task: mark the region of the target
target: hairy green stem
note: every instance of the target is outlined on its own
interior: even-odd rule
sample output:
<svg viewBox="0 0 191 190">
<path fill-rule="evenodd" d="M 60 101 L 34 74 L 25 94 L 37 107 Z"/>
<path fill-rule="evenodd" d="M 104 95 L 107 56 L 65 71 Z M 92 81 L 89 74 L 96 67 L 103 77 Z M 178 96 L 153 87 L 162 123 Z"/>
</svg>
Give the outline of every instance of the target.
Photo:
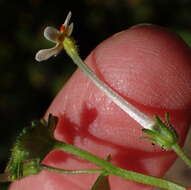
<svg viewBox="0 0 191 190">
<path fill-rule="evenodd" d="M 172 148 L 176 153 L 185 163 L 190 169 L 191 167 L 191 159 L 189 155 L 177 144 L 176 144 L 172 146 Z"/>
<path fill-rule="evenodd" d="M 131 171 L 126 170 L 118 167 L 109 162 L 94 155 L 90 153 L 72 145 L 61 142 L 56 142 L 54 148 L 56 150 L 61 150 L 74 155 L 95 164 L 105 170 L 109 175 L 113 175 L 122 177 L 122 178 L 135 181 L 141 183 L 157 187 L 162 188 L 168 190 L 185 190 L 187 189 L 183 186 L 170 181 L 155 177 L 146 175 L 139 173 Z"/>
<path fill-rule="evenodd" d="M 93 174 L 104 173 L 104 170 L 103 169 L 99 169 L 83 170 L 68 170 L 56 168 L 44 165 L 40 165 L 39 168 L 41 170 L 45 170 L 49 171 L 54 172 L 65 174 Z"/>
<path fill-rule="evenodd" d="M 145 128 L 150 129 L 152 129 L 155 124 L 155 121 L 151 119 L 143 113 L 141 112 L 135 107 L 129 103 L 121 96 L 112 89 L 105 83 L 102 82 L 95 74 L 83 61 L 78 54 L 76 46 L 74 42 L 71 38 L 67 37 L 66 36 L 63 42 L 64 47 L 67 53 L 78 67 L 85 73 L 87 77 L 91 79 L 97 87 L 103 91 L 108 97 L 124 111 L 131 117 L 136 121 L 142 126 Z"/>
</svg>

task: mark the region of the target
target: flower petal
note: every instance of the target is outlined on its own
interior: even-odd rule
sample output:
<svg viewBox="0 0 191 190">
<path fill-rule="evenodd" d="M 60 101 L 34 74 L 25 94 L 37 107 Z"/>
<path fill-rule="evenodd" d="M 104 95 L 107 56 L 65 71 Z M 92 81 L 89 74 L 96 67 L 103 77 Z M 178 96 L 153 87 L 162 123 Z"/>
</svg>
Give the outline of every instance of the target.
<svg viewBox="0 0 191 190">
<path fill-rule="evenodd" d="M 60 31 L 53 27 L 49 26 L 45 28 L 44 33 L 44 37 L 48 40 L 53 42 L 56 43 L 58 38 L 59 38 L 60 34 Z"/>
<path fill-rule="evenodd" d="M 71 11 L 70 10 L 67 16 L 63 25 L 66 27 L 68 26 L 70 20 L 72 15 Z"/>
<path fill-rule="evenodd" d="M 40 62 L 41 61 L 47 60 L 48 59 L 53 56 L 56 56 L 63 48 L 62 44 L 57 43 L 55 47 L 49 49 L 45 49 L 38 51 L 35 57 L 36 60 Z"/>
<path fill-rule="evenodd" d="M 72 33 L 74 26 L 74 24 L 72 22 L 68 27 L 67 35 L 70 36 Z"/>
</svg>

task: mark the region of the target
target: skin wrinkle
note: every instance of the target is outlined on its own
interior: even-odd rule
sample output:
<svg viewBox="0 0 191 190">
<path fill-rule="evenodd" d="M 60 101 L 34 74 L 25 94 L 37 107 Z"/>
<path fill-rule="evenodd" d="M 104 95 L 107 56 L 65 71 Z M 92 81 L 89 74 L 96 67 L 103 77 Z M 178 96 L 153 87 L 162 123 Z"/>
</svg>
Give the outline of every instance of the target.
<svg viewBox="0 0 191 190">
<path fill-rule="evenodd" d="M 183 81 L 186 81 L 184 74 L 180 74 L 177 70 L 173 65 L 169 65 L 169 68 L 167 69 L 163 72 L 165 76 L 168 76 L 164 81 L 163 78 L 162 74 L 160 79 L 161 81 L 163 80 L 162 86 L 163 84 L 164 88 L 169 88 L 167 87 L 171 86 L 171 81 L 174 80 L 173 76 L 172 74 L 170 75 L 171 74 L 169 73 L 175 73 L 173 74 L 178 76 L 178 79 L 182 80 L 184 84 L 186 84 L 188 83 Z M 175 102 L 180 102 L 180 105 L 184 105 L 184 103 L 183 99 L 180 99 L 178 98 L 182 96 L 185 97 L 188 95 L 184 93 L 186 92 L 182 89 L 182 86 L 180 86 L 180 90 L 176 90 L 176 91 L 175 95 L 174 95 L 169 98 L 168 94 L 166 94 L 166 102 L 170 101 Z M 187 88 L 190 88 L 191 86 L 191 85 L 187 85 Z M 175 81 L 176 84 L 179 81 Z M 174 100 L 171 100 L 172 99 Z"/>
<path fill-rule="evenodd" d="M 136 36 L 136 38 L 132 38 L 135 42 L 135 39 L 138 43 L 137 44 L 139 44 L 140 41 L 142 45 L 143 44 L 146 44 L 146 47 L 152 47 L 156 48 L 156 47 L 161 50 L 167 49 L 171 51 L 178 48 L 181 52 L 180 45 L 180 43 L 183 48 L 183 50 L 184 52 L 187 47 L 187 51 L 189 49 L 186 43 L 181 43 L 183 42 L 182 39 L 170 30 L 169 29 L 158 26 L 152 25 L 152 27 L 142 26 L 143 27 L 134 28 L 130 28 L 132 32 L 130 35 Z"/>
<path fill-rule="evenodd" d="M 126 84 L 122 84 L 121 83 L 121 88 L 116 88 L 114 88 L 118 91 L 121 90 L 121 92 L 125 94 L 125 96 L 128 96 L 128 91 L 124 91 L 122 88 L 123 88 L 122 86 L 126 86 L 128 85 L 128 81 L 132 81 L 131 82 L 133 81 L 135 77 L 134 76 L 135 73 L 133 72 L 134 73 L 129 75 L 129 69 L 128 72 L 128 78 L 125 80 L 119 80 L 124 83 Z M 146 80 L 143 79 L 142 82 L 142 86 L 144 86 L 144 89 L 142 89 L 146 91 L 147 88 L 150 89 L 151 93 L 150 91 L 150 95 L 154 97 L 156 93 L 155 92 L 153 89 L 153 87 L 150 87 L 150 81 Z M 113 78 L 111 79 L 115 79 L 115 75 L 117 79 L 118 77 L 119 79 L 119 75 L 115 74 L 117 73 L 118 73 L 120 69 L 120 72 L 121 72 L 121 68 L 120 68 L 119 67 L 117 71 L 115 67 L 112 71 L 112 69 L 108 71 L 110 72 L 107 73 L 114 73 L 114 74 L 111 74 L 107 75 L 107 76 L 108 79 L 110 75 Z M 136 78 L 139 78 L 139 73 L 138 73 Z M 102 71 L 103 75 L 106 75 L 104 72 L 105 71 Z M 115 85 L 115 87 L 116 87 L 116 84 L 117 83 L 112 84 Z M 120 77 L 122 77 L 121 73 L 120 75 Z M 112 68 L 112 65 L 109 67 Z M 114 58 L 112 57 L 113 58 L 108 58 L 110 59 Z M 111 82 L 110 85 L 112 86 Z M 129 88 L 132 89 L 133 91 L 133 88 Z M 156 87 L 156 86 L 157 85 L 153 86 Z M 141 88 L 140 91 L 142 91 Z M 144 96 L 144 94 L 141 95 Z M 149 71 L 152 73 L 150 70 Z M 126 82 L 127 80 L 127 84 Z M 122 72 L 123 74 L 123 71 Z"/>
<path fill-rule="evenodd" d="M 133 45 L 135 46 L 134 48 L 132 44 L 132 49 L 134 49 L 134 50 L 137 54 L 137 58 L 138 56 L 143 57 L 145 57 L 144 60 L 145 61 L 149 63 L 150 65 L 151 63 L 156 65 L 159 61 L 158 62 L 159 58 L 160 54 L 161 54 L 161 50 L 159 49 L 154 49 L 146 48 L 145 49 L 144 44 L 138 44 L 138 47 L 137 45 Z M 146 61 L 147 60 L 149 61 Z"/>
<path fill-rule="evenodd" d="M 180 84 L 179 90 L 176 89 L 172 94 L 174 95 L 170 98 L 168 100 L 172 101 L 176 101 L 180 104 L 176 106 L 183 107 L 188 103 L 183 101 L 185 101 L 185 98 L 181 98 L 184 96 L 178 92 L 183 90 L 180 89 L 183 88 L 184 90 L 185 86 L 184 84 L 185 83 L 181 82 L 184 86 L 184 87 L 180 87 L 182 86 Z M 144 66 L 147 68 L 144 68 L 144 69 L 148 76 L 149 74 L 152 75 L 147 79 L 149 84 L 152 78 L 156 78 L 155 72 L 156 74 L 158 70 L 156 69 L 158 68 L 157 64 L 160 64 L 160 61 L 157 60 L 160 60 L 155 58 L 152 62 L 152 68 L 150 68 L 150 66 Z M 99 56 L 99 50 L 96 55 L 96 62 L 99 67 L 99 62 L 103 62 L 103 60 L 108 63 L 114 56 L 114 60 L 116 55 L 115 52 L 108 58 L 104 58 L 101 56 Z M 146 88 L 150 91 L 147 91 L 152 94 L 150 95 L 154 95 L 153 98 L 154 99 L 160 99 L 158 95 L 158 91 L 155 91 L 156 87 L 154 84 L 150 84 L 150 88 Z M 162 107 L 165 107 L 165 104 L 169 103 L 165 99 L 166 94 L 169 95 L 169 92 L 167 91 L 163 91 L 161 95 L 165 98 L 163 98 L 162 98 L 164 103 L 163 103 Z M 130 87 L 128 93 L 129 96 L 134 96 L 134 95 L 133 91 L 130 90 L 134 89 Z M 161 81 L 165 81 L 164 78 L 163 73 L 162 75 L 158 74 L 159 79 L 157 80 L 164 79 Z M 107 79 L 108 83 L 113 84 L 112 79 L 108 79 L 108 76 Z M 104 46 L 102 50 L 103 51 L 109 51 L 107 47 Z M 142 86 L 146 87 L 145 80 L 140 82 L 144 82 L 142 85 Z M 105 64 L 104 68 L 101 67 L 102 70 L 108 66 L 108 64 Z M 135 98 L 138 96 L 142 97 L 137 92 Z M 152 56 L 150 54 L 147 56 L 143 55 L 143 56 L 148 57 Z M 108 72 L 110 72 L 110 67 L 107 68 Z M 147 61 L 143 63 L 147 65 Z M 147 105 L 148 105 L 146 101 L 144 104 Z M 156 107 L 158 104 L 158 102 L 156 102 Z M 173 108 L 173 103 L 171 104 L 172 108 Z M 113 70 L 115 69 L 111 69 L 111 73 Z M 157 71 L 153 71 L 154 68 Z M 181 79 L 179 78 L 178 80 L 180 81 Z M 141 88 L 141 84 L 139 88 L 141 89 Z M 135 60 L 136 64 L 138 64 L 137 62 L 136 62 Z M 145 91 L 145 87 L 143 90 Z M 135 46 L 135 44 L 132 45 Z M 148 65 L 149 65 L 149 61 L 150 62 L 149 60 Z M 153 77 L 150 77 L 152 76 L 153 74 Z M 144 93 L 147 94 L 147 92 Z M 165 57 L 167 56 L 166 54 Z M 157 61 L 154 60 L 156 59 Z M 141 69 L 141 64 L 140 67 Z M 167 69 L 168 71 L 168 66 Z M 112 62 L 114 62 L 113 60 Z M 168 65 L 170 65 L 169 63 Z M 137 69 L 137 65 L 136 66 Z M 162 77 L 163 75 L 163 79 Z M 166 78 L 168 78 L 167 76 Z M 125 86 L 124 84 L 123 86 Z M 150 102 L 149 100 L 148 102 Z M 119 60 L 118 61 L 119 63 Z M 135 93 L 135 90 L 134 91 Z M 152 92 L 153 91 L 155 92 Z M 176 97 L 178 98 L 175 98 Z"/>
<path fill-rule="evenodd" d="M 121 70 L 121 68 L 116 68 L 115 62 L 114 59 L 116 58 L 119 63 L 119 59 L 122 63 L 122 61 L 127 62 L 132 60 L 128 57 L 124 58 L 120 57 L 120 59 L 114 56 L 115 57 L 107 57 L 107 61 L 110 62 L 110 59 L 113 63 L 114 61 L 115 64 L 110 64 L 109 66 L 110 70 L 108 70 L 108 65 L 104 66 L 100 68 L 96 67 L 98 69 L 95 70 L 100 70 L 98 76 L 103 79 L 103 80 L 107 82 L 108 81 L 102 76 L 107 76 L 107 79 L 111 76 L 112 79 L 115 79 L 116 76 L 116 80 L 113 80 L 115 83 L 111 83 L 109 84 L 113 87 L 114 85 L 116 90 L 121 92 L 125 94 L 127 97 L 129 92 L 123 89 L 125 85 L 126 86 L 131 86 L 127 83 L 129 83 L 129 81 L 133 81 L 135 79 L 140 77 L 138 72 L 135 69 L 132 68 L 135 66 L 131 65 L 130 67 L 131 67 L 129 71 L 128 69 L 128 76 L 126 70 Z M 97 64 L 98 61 L 99 63 L 99 56 L 98 59 L 94 59 L 94 51 L 92 54 L 92 59 L 93 59 L 95 63 L 95 67 Z M 120 78 L 125 78 L 125 77 L 122 77 L 126 75 L 126 78 L 127 79 L 119 79 L 118 81 L 119 76 L 118 74 L 120 70 Z M 142 86 L 145 86 L 144 89 L 149 87 L 150 86 L 144 83 Z M 117 81 L 117 84 L 120 80 L 120 86 L 116 85 L 116 82 L 114 81 Z M 143 78 L 142 82 L 146 82 Z M 150 82 L 148 81 L 147 83 L 149 84 Z M 129 88 L 132 89 L 133 91 L 133 88 Z M 136 71 L 137 72 L 137 76 L 136 73 Z M 144 97 L 144 94 L 143 95 Z"/>
<path fill-rule="evenodd" d="M 164 86 L 168 87 L 168 85 L 172 83 L 170 83 L 170 78 L 169 77 L 165 77 L 169 79 L 167 80 L 166 80 L 161 84 Z M 154 98 L 155 94 L 154 89 L 157 88 L 158 85 L 156 84 L 154 85 L 152 85 L 154 86 L 150 88 L 153 89 L 153 94 L 151 91 L 151 96 L 153 96 Z M 175 102 L 177 98 L 175 98 L 181 96 L 181 92 L 180 94 L 178 91 L 176 91 L 175 96 L 171 97 L 174 99 Z M 169 73 L 173 71 L 168 71 L 172 68 L 169 68 L 169 70 L 167 69 L 165 70 L 163 74 L 166 76 L 168 76 L 168 72 Z M 161 82 L 164 76 L 161 75 L 158 81 L 160 81 L 161 78 Z M 147 86 L 145 83 L 143 86 Z M 167 74 L 165 74 L 166 71 Z M 167 83 L 168 80 L 169 83 Z M 168 102 L 170 100 L 166 101 Z M 168 98 L 168 96 L 166 97 Z"/>
</svg>

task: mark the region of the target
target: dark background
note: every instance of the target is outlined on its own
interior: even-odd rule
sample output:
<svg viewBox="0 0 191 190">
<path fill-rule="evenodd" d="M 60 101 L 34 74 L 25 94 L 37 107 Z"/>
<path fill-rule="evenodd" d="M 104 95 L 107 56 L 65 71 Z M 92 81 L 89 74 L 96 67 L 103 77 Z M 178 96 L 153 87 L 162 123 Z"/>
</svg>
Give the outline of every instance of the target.
<svg viewBox="0 0 191 190">
<path fill-rule="evenodd" d="M 20 130 L 24 127 L 30 124 L 31 120 L 42 117 L 52 100 L 76 67 L 66 55 L 63 51 L 57 58 L 53 58 L 45 62 L 41 63 L 36 62 L 34 58 L 36 52 L 40 49 L 51 47 L 54 45 L 43 38 L 43 29 L 48 25 L 59 27 L 64 21 L 69 9 L 73 14 L 72 20 L 74 23 L 74 30 L 73 35 L 79 45 L 81 57 L 85 58 L 93 48 L 106 38 L 135 24 L 146 22 L 152 23 L 167 27 L 177 32 L 191 45 L 191 0 L 70 0 L 66 1 L 50 0 L 18 0 L 16 1 L 0 0 L 0 90 L 0 172 L 3 172 L 5 166 L 9 156 L 11 146 Z"/>
</svg>

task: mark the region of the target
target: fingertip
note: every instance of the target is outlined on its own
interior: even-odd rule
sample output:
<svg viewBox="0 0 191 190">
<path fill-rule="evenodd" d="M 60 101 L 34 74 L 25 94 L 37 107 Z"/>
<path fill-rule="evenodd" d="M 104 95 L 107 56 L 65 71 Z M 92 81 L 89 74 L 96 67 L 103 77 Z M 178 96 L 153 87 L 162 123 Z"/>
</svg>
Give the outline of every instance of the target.
<svg viewBox="0 0 191 190">
<path fill-rule="evenodd" d="M 174 33 L 165 28 L 159 26 L 148 24 L 141 24 L 130 28 L 117 34 L 116 34 L 99 45 L 92 53 L 92 59 L 96 68 L 106 81 L 108 83 L 120 93 L 138 102 L 147 106 L 152 106 L 160 108 L 181 109 L 188 108 L 191 102 L 190 98 L 191 92 L 190 84 L 191 74 L 191 69 L 190 62 L 191 58 L 190 49 L 182 39 Z"/>
</svg>

